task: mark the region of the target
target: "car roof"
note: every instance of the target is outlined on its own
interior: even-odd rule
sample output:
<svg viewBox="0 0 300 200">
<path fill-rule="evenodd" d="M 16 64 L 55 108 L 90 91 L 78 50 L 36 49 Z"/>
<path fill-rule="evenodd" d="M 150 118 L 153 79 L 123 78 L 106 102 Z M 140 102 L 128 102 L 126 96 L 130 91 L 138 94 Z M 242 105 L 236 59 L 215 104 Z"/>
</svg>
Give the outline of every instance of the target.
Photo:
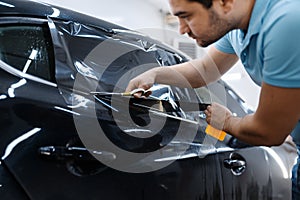
<svg viewBox="0 0 300 200">
<path fill-rule="evenodd" d="M 49 17 L 56 19 L 69 21 L 74 21 L 82 23 L 88 25 L 101 28 L 101 29 L 105 29 L 110 32 L 112 29 L 122 29 L 126 30 L 126 28 L 120 26 L 112 23 L 107 22 L 97 18 L 93 17 L 71 10 L 57 6 L 46 3 L 30 0 L 0 0 L 0 17 L 7 16 L 14 16 L 27 17 L 42 18 L 46 19 Z"/>
</svg>

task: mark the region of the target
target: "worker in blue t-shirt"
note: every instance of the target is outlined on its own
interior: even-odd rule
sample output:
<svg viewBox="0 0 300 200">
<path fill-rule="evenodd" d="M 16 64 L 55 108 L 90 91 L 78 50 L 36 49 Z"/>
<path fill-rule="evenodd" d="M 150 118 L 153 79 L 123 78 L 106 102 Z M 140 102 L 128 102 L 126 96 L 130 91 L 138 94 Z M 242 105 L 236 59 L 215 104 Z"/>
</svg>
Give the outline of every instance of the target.
<svg viewBox="0 0 300 200">
<path fill-rule="evenodd" d="M 209 106 L 205 112 L 207 116 L 207 122 L 216 128 L 221 129 L 248 144 L 272 146 L 282 144 L 290 133 L 291 134 L 300 151 L 300 26 L 300 0 L 169 0 L 170 6 L 173 13 L 179 20 L 181 34 L 187 34 L 197 41 L 198 45 L 205 47 L 211 45 L 206 56 L 200 59 L 168 67 L 160 67 L 149 70 L 133 79 L 128 84 L 126 91 L 130 91 L 136 88 L 148 89 L 155 83 L 174 85 L 182 87 L 201 87 L 217 80 L 226 72 L 240 59 L 253 81 L 261 87 L 259 104 L 255 113 L 242 118 L 236 117 L 225 107 L 216 103 Z M 300 180 L 297 176 L 300 171 L 296 163 L 293 172 L 293 199 L 300 199 Z M 139 97 L 139 92 L 134 96 Z"/>
</svg>

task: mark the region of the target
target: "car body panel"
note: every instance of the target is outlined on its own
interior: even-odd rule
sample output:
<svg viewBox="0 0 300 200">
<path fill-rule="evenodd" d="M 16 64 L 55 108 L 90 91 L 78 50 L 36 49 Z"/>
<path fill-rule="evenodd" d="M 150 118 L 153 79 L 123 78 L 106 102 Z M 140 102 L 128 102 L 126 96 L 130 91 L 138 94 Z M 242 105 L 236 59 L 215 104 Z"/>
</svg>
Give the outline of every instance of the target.
<svg viewBox="0 0 300 200">
<path fill-rule="evenodd" d="M 0 163 L 0 190 L 1 198 L 4 199 L 13 199 L 17 200 L 20 199 L 27 200 L 29 199 L 27 195 L 23 189 L 16 180 L 11 174 L 4 164 Z"/>
</svg>

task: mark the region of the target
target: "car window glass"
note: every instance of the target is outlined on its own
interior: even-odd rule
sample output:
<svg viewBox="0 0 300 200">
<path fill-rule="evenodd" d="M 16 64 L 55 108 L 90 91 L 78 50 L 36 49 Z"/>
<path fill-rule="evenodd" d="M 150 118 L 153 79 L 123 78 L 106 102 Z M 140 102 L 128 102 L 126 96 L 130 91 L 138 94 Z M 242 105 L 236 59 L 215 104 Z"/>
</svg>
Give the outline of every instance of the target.
<svg viewBox="0 0 300 200">
<path fill-rule="evenodd" d="M 0 56 L 1 60 L 21 71 L 50 81 L 54 81 L 54 66 L 53 49 L 52 44 L 50 38 L 50 34 L 46 26 L 18 25 L 11 24 L 9 25 L 0 25 Z"/>
</svg>

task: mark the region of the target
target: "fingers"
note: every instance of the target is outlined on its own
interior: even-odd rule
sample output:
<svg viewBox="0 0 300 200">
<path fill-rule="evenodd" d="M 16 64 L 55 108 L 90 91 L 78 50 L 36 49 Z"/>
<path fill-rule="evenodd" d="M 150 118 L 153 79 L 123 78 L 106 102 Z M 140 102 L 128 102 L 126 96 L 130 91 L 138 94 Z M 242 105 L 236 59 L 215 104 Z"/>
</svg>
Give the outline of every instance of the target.
<svg viewBox="0 0 300 200">
<path fill-rule="evenodd" d="M 148 90 L 146 91 L 142 89 L 136 89 L 139 90 L 143 90 L 141 91 L 134 92 L 134 90 L 131 91 L 133 96 L 136 98 L 145 98 L 151 95 L 152 93 L 152 91 Z"/>
<path fill-rule="evenodd" d="M 205 112 L 206 118 L 207 123 L 218 129 L 222 130 L 224 126 L 225 122 L 226 119 L 230 116 L 232 116 L 232 114 L 230 110 L 229 110 L 225 107 L 217 103 L 212 103 L 211 105 L 207 107 L 207 109 L 203 112 Z"/>
<path fill-rule="evenodd" d="M 151 73 L 151 71 L 147 71 L 131 80 L 128 84 L 127 88 L 126 88 L 125 92 L 132 92 L 134 97 L 139 98 L 144 97 L 148 97 L 152 92 L 147 90 L 153 86 L 155 78 L 155 74 Z M 136 91 L 138 92 L 133 92 L 133 91 L 137 89 L 141 89 L 139 90 Z"/>
<path fill-rule="evenodd" d="M 152 93 L 152 91 L 148 90 L 147 91 L 143 93 L 143 96 L 147 97 L 151 95 Z"/>
<path fill-rule="evenodd" d="M 210 123 L 211 119 L 211 106 L 209 106 L 211 105 L 207 106 L 206 110 L 204 112 L 206 116 L 206 119 L 207 123 L 211 124 Z"/>
<path fill-rule="evenodd" d="M 136 98 L 142 98 L 143 97 L 143 93 L 141 92 L 137 92 L 132 95 Z"/>
<path fill-rule="evenodd" d="M 153 85 L 143 85 L 143 84 L 140 80 L 138 76 L 136 79 L 132 79 L 129 83 L 127 87 L 125 92 L 130 92 L 133 96 L 137 98 L 146 97 L 150 96 L 152 92 L 150 90 L 146 90 L 152 86 Z"/>
<path fill-rule="evenodd" d="M 132 79 L 128 84 L 125 90 L 125 92 L 130 92 L 137 88 L 140 88 L 138 87 L 139 85 L 139 81 L 135 79 Z"/>
</svg>

